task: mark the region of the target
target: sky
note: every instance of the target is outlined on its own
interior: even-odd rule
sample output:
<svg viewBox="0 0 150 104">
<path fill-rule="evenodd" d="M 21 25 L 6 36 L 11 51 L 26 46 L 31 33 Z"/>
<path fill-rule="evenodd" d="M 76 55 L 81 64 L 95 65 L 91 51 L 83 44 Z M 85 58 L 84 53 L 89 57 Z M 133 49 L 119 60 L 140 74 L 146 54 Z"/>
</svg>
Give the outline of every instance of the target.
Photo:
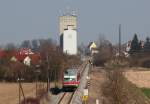
<svg viewBox="0 0 150 104">
<path fill-rule="evenodd" d="M 115 44 L 118 42 L 118 30 L 119 24 L 121 24 L 122 34 L 122 42 L 125 42 L 133 38 L 134 33 L 137 33 L 139 39 L 144 40 L 148 36 L 150 36 L 150 11 L 149 13 L 150 8 L 149 3 L 150 5 L 150 0 L 0 0 L 0 44 L 13 43 L 17 44 L 22 42 L 23 40 L 27 40 L 43 38 L 52 38 L 57 41 L 59 40 L 59 16 L 66 12 L 68 10 L 75 10 L 77 14 L 78 20 L 78 29 L 77 27 L 78 35 L 78 44 L 82 43 L 87 44 L 91 41 L 97 41 L 100 35 L 104 35 L 104 37 L 110 41 Z"/>
</svg>

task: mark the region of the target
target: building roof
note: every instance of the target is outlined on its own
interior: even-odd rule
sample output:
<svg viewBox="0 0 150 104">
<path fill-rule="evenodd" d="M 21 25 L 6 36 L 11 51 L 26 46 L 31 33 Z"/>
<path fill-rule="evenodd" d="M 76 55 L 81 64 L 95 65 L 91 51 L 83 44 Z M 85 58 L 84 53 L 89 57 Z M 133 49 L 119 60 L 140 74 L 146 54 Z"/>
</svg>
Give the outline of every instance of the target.
<svg viewBox="0 0 150 104">
<path fill-rule="evenodd" d="M 97 46 L 95 42 L 90 42 L 88 46 L 88 48 L 97 48 Z"/>
<path fill-rule="evenodd" d="M 0 58 L 5 56 L 6 54 L 6 52 L 4 50 L 0 49 Z"/>
<path fill-rule="evenodd" d="M 32 54 L 34 54 L 30 48 L 22 48 L 19 50 L 19 54 L 27 55 Z"/>
</svg>

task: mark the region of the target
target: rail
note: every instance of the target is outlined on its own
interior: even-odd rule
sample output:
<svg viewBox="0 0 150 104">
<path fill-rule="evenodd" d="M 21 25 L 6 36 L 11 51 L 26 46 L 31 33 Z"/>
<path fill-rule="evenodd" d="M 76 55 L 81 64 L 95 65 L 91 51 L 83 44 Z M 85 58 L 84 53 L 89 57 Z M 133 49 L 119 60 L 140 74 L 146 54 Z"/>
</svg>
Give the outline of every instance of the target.
<svg viewBox="0 0 150 104">
<path fill-rule="evenodd" d="M 65 92 L 62 96 L 57 104 L 70 104 L 72 98 L 74 94 L 74 92 Z"/>
</svg>

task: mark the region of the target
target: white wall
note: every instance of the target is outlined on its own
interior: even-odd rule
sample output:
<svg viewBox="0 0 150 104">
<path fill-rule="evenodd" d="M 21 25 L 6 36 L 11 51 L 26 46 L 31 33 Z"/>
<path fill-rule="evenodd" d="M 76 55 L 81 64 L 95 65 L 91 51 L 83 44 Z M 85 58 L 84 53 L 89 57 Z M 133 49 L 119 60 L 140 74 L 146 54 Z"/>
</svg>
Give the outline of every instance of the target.
<svg viewBox="0 0 150 104">
<path fill-rule="evenodd" d="M 76 30 L 74 30 L 68 29 L 70 30 L 65 30 L 63 33 L 63 52 L 68 54 L 71 55 L 76 55 L 77 53 L 77 34 Z"/>
</svg>

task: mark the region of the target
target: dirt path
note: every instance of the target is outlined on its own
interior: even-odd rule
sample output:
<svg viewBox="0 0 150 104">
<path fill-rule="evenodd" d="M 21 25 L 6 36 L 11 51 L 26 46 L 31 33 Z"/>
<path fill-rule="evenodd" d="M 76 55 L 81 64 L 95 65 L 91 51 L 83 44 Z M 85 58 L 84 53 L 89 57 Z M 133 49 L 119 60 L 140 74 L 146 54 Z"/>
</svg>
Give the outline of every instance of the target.
<svg viewBox="0 0 150 104">
<path fill-rule="evenodd" d="M 91 77 L 90 81 L 89 94 L 89 102 L 88 100 L 89 104 L 96 104 L 96 99 L 98 99 L 100 104 L 102 104 L 103 100 L 102 87 L 102 86 L 106 79 L 105 72 L 102 68 L 94 68 L 90 75 L 90 79 Z"/>
</svg>

